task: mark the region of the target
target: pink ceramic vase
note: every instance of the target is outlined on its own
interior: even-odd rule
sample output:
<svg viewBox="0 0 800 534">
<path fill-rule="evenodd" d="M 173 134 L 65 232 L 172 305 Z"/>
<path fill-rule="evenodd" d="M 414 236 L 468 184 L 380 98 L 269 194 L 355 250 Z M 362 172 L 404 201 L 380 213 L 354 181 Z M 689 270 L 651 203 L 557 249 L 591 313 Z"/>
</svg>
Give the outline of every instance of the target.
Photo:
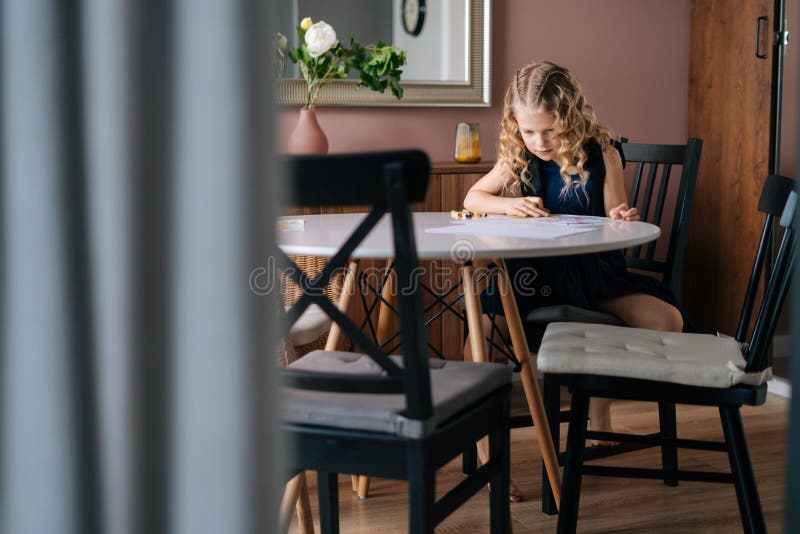
<svg viewBox="0 0 800 534">
<path fill-rule="evenodd" d="M 300 109 L 300 115 L 296 126 L 288 139 L 287 150 L 289 154 L 327 154 L 328 150 L 328 139 L 318 123 L 314 107 Z"/>
</svg>

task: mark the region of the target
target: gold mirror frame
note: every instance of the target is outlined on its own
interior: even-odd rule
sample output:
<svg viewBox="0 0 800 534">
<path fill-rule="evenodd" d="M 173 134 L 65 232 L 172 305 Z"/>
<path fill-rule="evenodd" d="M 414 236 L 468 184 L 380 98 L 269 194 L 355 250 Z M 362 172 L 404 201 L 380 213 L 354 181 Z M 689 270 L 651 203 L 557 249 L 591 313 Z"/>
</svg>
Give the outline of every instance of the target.
<svg viewBox="0 0 800 534">
<path fill-rule="evenodd" d="M 453 106 L 486 107 L 490 106 L 490 30 L 491 0 L 470 0 L 470 28 L 469 79 L 467 83 L 453 82 L 401 82 L 405 94 L 401 100 L 397 100 L 388 90 L 379 94 L 364 87 L 357 88 L 355 80 L 337 80 L 327 83 L 321 87 L 316 105 L 321 106 Z M 303 79 L 285 79 L 280 81 L 277 93 L 278 103 L 282 105 L 304 105 L 306 95 L 306 85 Z"/>
</svg>

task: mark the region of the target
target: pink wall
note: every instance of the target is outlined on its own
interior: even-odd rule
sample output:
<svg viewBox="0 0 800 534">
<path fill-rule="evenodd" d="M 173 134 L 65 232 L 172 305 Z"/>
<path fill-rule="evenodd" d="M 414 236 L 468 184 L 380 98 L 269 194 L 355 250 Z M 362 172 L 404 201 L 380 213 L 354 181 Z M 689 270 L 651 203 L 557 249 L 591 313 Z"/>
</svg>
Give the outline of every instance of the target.
<svg viewBox="0 0 800 534">
<path fill-rule="evenodd" d="M 547 59 L 571 68 L 579 78 L 601 121 L 634 142 L 677 143 L 685 141 L 687 134 L 690 10 L 690 0 L 608 0 L 601 2 L 566 0 L 555 2 L 540 0 L 494 0 L 492 16 L 492 104 L 491 108 L 335 107 L 318 108 L 318 118 L 330 141 L 330 152 L 390 149 L 414 147 L 425 149 L 434 161 L 452 161 L 455 125 L 460 121 L 481 123 L 483 160 L 493 160 L 505 87 L 518 67 L 532 60 Z M 298 116 L 296 109 L 286 107 L 280 112 L 279 139 L 287 139 Z"/>
</svg>

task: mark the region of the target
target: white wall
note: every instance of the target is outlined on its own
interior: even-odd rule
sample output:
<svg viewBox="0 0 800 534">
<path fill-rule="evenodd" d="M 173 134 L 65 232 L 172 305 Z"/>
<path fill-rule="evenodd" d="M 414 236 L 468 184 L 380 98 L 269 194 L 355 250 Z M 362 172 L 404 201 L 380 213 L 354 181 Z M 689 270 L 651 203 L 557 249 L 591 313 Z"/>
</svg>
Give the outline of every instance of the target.
<svg viewBox="0 0 800 534">
<path fill-rule="evenodd" d="M 429 80 L 437 80 L 455 82 L 466 82 L 468 67 L 468 52 L 464 44 L 468 29 L 468 0 L 433 0 L 426 2 L 427 10 L 422 30 L 419 35 L 413 36 L 405 32 L 401 21 L 402 0 L 392 0 L 394 44 L 407 52 L 407 64 L 403 69 L 402 81 Z"/>
</svg>

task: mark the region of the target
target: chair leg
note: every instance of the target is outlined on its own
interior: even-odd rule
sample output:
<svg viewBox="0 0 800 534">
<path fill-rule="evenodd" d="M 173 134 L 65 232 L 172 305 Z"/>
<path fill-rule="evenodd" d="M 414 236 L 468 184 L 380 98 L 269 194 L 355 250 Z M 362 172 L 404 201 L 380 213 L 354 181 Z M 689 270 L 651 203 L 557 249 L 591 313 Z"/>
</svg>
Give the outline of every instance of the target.
<svg viewBox="0 0 800 534">
<path fill-rule="evenodd" d="M 739 407 L 720 406 L 721 419 L 737 496 L 744 532 L 749 533 L 761 533 L 767 531 L 746 442 Z"/>
<path fill-rule="evenodd" d="M 408 531 L 412 534 L 433 534 L 435 525 L 433 523 L 433 509 L 435 501 L 435 471 L 432 467 L 429 456 L 426 452 L 426 444 L 419 442 L 409 443 L 408 450 L 408 476 L 409 508 Z"/>
<path fill-rule="evenodd" d="M 677 437 L 676 418 L 676 407 L 675 403 L 667 402 L 658 402 L 659 414 L 660 433 L 664 437 L 674 439 Z M 677 471 L 678 467 L 678 449 L 674 446 L 661 446 L 662 466 L 663 470 Z M 678 486 L 678 479 L 673 477 L 664 477 L 664 483 L 669 486 Z"/>
<path fill-rule="evenodd" d="M 558 452 L 560 445 L 560 386 L 545 374 L 543 384 L 543 400 L 546 414 L 553 441 Z M 542 472 L 542 512 L 549 515 L 554 515 L 558 513 L 558 508 L 551 490 L 550 482 L 546 470 L 543 465 Z"/>
<path fill-rule="evenodd" d="M 557 532 L 561 534 L 570 534 L 576 532 L 580 493 L 582 460 L 584 451 L 585 439 L 588 417 L 589 397 L 587 393 L 577 389 L 572 393 L 571 408 L 572 413 L 568 429 L 567 444 L 564 475 L 560 505 Z"/>
<path fill-rule="evenodd" d="M 510 505 L 509 501 L 510 481 L 510 422 L 508 414 L 509 400 L 505 400 L 503 409 L 504 416 L 501 424 L 497 425 L 489 436 L 489 452 L 491 460 L 498 459 L 502 462 L 500 472 L 493 476 L 490 483 L 490 533 L 495 534 L 505 534 L 510 532 Z"/>
<path fill-rule="evenodd" d="M 320 471 L 318 474 L 318 489 L 319 503 L 320 529 L 323 534 L 339 534 L 339 518 L 338 495 L 338 474 L 329 472 Z"/>
</svg>

